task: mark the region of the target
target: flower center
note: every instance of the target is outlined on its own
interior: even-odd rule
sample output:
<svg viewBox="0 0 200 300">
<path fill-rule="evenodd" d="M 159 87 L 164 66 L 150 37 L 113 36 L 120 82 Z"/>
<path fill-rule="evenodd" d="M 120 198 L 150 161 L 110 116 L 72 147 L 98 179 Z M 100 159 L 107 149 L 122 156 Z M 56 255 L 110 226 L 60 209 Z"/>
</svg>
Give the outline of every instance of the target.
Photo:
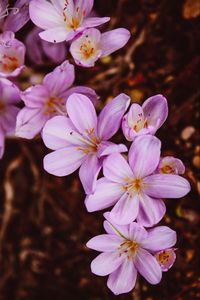
<svg viewBox="0 0 200 300">
<path fill-rule="evenodd" d="M 127 179 L 127 184 L 123 186 L 123 187 L 128 194 L 134 194 L 132 193 L 137 192 L 139 194 L 141 192 L 142 184 L 142 180 L 141 178 L 138 178 L 134 179 Z"/>
<path fill-rule="evenodd" d="M 130 259 L 134 257 L 137 253 L 139 246 L 137 242 L 136 241 L 132 241 L 128 240 L 126 241 L 120 245 L 119 249 L 120 255 L 126 254 L 129 259 Z"/>
<path fill-rule="evenodd" d="M 63 110 L 62 105 L 63 107 L 63 100 L 62 98 L 50 97 L 46 103 L 45 108 L 45 114 L 52 114 L 56 112 L 60 113 L 58 114 L 62 114 L 64 113 Z"/>
<path fill-rule="evenodd" d="M 95 48 L 93 44 L 90 39 L 86 40 L 80 47 L 80 51 L 85 59 L 89 59 L 95 52 Z"/>
<path fill-rule="evenodd" d="M 11 56 L 4 54 L 0 59 L 0 70 L 1 70 L 5 73 L 9 73 L 13 71 L 20 66 L 19 65 L 17 58 L 13 56 Z"/>
<path fill-rule="evenodd" d="M 65 6 L 63 10 L 63 19 L 66 24 L 68 29 L 73 30 L 75 30 L 81 25 L 82 21 L 86 14 L 86 13 L 85 9 L 84 11 L 80 10 L 80 8 L 79 6 L 75 7 L 73 12 L 71 11 L 69 7 L 69 3 L 68 0 L 66 0 Z"/>
<path fill-rule="evenodd" d="M 175 172 L 174 168 L 173 167 L 173 166 L 168 165 L 164 165 L 161 169 L 161 173 L 168 174 L 174 174 Z"/>
<path fill-rule="evenodd" d="M 96 136 L 94 132 L 94 128 L 90 129 L 92 130 L 88 130 L 87 128 L 86 132 L 87 136 L 83 136 L 82 139 L 83 142 L 84 140 L 85 146 L 81 147 L 78 147 L 77 150 L 82 151 L 86 154 L 95 153 L 99 150 L 98 149 L 100 142 L 99 138 L 97 137 Z"/>
<path fill-rule="evenodd" d="M 137 124 L 134 124 L 132 128 L 135 132 L 139 132 L 140 130 L 144 128 L 148 128 L 148 124 L 146 120 L 144 121 L 141 119 L 143 118 L 139 119 L 138 119 L 136 123 Z"/>
</svg>

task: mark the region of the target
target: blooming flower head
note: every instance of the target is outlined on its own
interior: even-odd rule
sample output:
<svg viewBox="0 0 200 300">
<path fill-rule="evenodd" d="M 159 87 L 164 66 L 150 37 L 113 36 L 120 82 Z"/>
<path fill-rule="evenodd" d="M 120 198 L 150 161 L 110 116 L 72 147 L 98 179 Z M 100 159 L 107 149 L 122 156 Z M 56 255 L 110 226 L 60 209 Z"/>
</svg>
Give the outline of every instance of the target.
<svg viewBox="0 0 200 300">
<path fill-rule="evenodd" d="M 107 233 L 94 237 L 87 243 L 87 247 L 95 250 L 101 252 L 91 263 L 91 269 L 94 274 L 101 276 L 109 275 L 107 283 L 108 288 L 116 295 L 129 292 L 134 288 L 138 272 L 151 284 L 158 284 L 162 277 L 162 269 L 154 254 L 156 252 L 165 250 L 175 245 L 176 241 L 176 232 L 165 226 L 159 226 L 149 230 L 144 229 L 141 225 L 134 222 L 129 225 L 124 226 L 120 226 L 110 221 L 109 216 L 107 221 L 104 222 L 104 227 Z"/>
<path fill-rule="evenodd" d="M 158 166 L 157 171 L 158 173 L 169 174 L 184 174 L 185 172 L 185 167 L 181 160 L 173 157 L 171 156 L 167 156 L 162 158 L 161 158 L 159 163 Z"/>
<path fill-rule="evenodd" d="M 97 117 L 93 103 L 85 96 L 80 94 L 72 94 L 68 99 L 66 106 L 67 107 L 68 117 L 61 116 L 55 117 L 48 121 L 44 127 L 42 135 L 45 145 L 49 148 L 55 151 L 47 155 L 44 159 L 44 169 L 51 174 L 58 176 L 64 176 L 70 174 L 80 167 L 79 173 L 80 179 L 87 194 L 93 192 L 96 182 L 97 177 L 102 166 L 102 162 L 104 157 L 114 152 L 124 152 L 128 150 L 123 144 L 117 145 L 107 141 L 116 133 L 120 126 L 122 118 L 130 102 L 130 98 L 124 94 L 120 94 L 104 107 L 99 116 Z"/>
<path fill-rule="evenodd" d="M 130 32 L 123 28 L 112 30 L 101 34 L 100 30 L 93 28 L 91 28 L 84 31 L 81 36 L 77 37 L 71 44 L 70 51 L 76 63 L 77 64 L 86 67 L 92 67 L 99 58 L 106 56 L 123 47 L 128 41 L 130 37 Z"/>
<path fill-rule="evenodd" d="M 7 31 L 1 34 L 0 35 L 0 77 L 6 77 L 17 76 L 21 71 L 24 67 L 25 49 L 25 47 L 23 43 L 16 39 L 14 33 L 10 31 Z"/>
<path fill-rule="evenodd" d="M 6 79 L 0 78 L 0 159 L 3 155 L 4 151 L 4 145 L 5 135 L 13 133 L 16 125 L 16 118 L 18 111 L 19 113 L 19 108 L 16 107 L 16 105 L 20 100 L 20 94 L 18 89 L 13 83 Z"/>
<path fill-rule="evenodd" d="M 162 270 L 164 272 L 168 271 L 173 265 L 176 259 L 175 248 L 169 248 L 171 249 L 167 249 L 159 251 L 155 254 L 155 257 L 158 262 L 159 263 Z"/>
<path fill-rule="evenodd" d="M 149 98 L 144 102 L 142 106 L 136 103 L 132 104 L 127 114 L 124 116 L 122 124 L 122 129 L 125 136 L 128 141 L 133 141 L 137 136 L 149 134 L 154 135 L 158 129 L 162 126 L 166 119 L 168 114 L 168 107 L 166 98 L 161 95 L 156 95 Z"/>
<path fill-rule="evenodd" d="M 114 205 L 110 215 L 111 220 L 116 223 L 122 225 L 129 224 L 136 219 L 142 225 L 146 227 L 150 227 L 159 222 L 165 214 L 165 206 L 161 198 L 178 198 L 187 194 L 190 190 L 190 185 L 188 181 L 180 176 L 172 174 L 154 174 L 160 159 L 160 152 L 161 142 L 154 135 L 138 136 L 132 144 L 128 154 L 128 162 L 122 155 L 118 153 L 113 154 L 106 158 L 104 162 L 103 169 L 104 177 L 98 180 L 94 193 L 86 197 L 86 206 L 89 211 L 97 211 Z"/>
<path fill-rule="evenodd" d="M 29 16 L 29 1 L 25 0 L 19 0 L 15 1 L 15 5 L 12 7 L 8 4 L 8 0 L 1 0 L 0 5 L 0 31 L 4 32 L 5 31 L 9 31 L 16 32 L 20 30 L 28 21 L 30 19 Z"/>
<path fill-rule="evenodd" d="M 109 21 L 110 18 L 104 17 L 106 18 L 92 17 L 89 16 L 93 6 L 93 0 L 51 0 L 49 4 L 49 2 L 45 0 L 32 0 L 30 4 L 30 17 L 34 24 L 45 30 L 39 34 L 41 38 L 47 41 L 57 43 L 57 42 L 68 41 L 74 38 L 77 34 L 81 32 L 85 29 L 98 26 L 104 23 Z"/>
<path fill-rule="evenodd" d="M 66 115 L 66 102 L 69 95 L 75 92 L 83 93 L 89 96 L 91 100 L 95 102 L 97 100 L 97 96 L 95 92 L 91 89 L 83 86 L 72 87 L 75 77 L 74 66 L 67 61 L 65 61 L 59 66 L 54 69 L 54 71 L 46 75 L 43 80 L 42 84 L 33 86 L 21 93 L 21 97 L 25 104 L 25 106 L 20 112 L 17 117 L 16 135 L 22 137 L 30 139 L 40 132 L 47 120 L 56 115 Z"/>
</svg>

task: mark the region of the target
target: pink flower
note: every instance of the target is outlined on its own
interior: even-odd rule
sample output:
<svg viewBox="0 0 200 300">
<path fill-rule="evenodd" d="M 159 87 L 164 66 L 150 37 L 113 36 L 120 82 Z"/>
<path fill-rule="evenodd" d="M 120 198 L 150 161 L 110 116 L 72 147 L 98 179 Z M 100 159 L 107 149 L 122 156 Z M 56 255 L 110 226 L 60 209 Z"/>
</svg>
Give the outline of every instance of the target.
<svg viewBox="0 0 200 300">
<path fill-rule="evenodd" d="M 18 88 L 11 82 L 9 80 L 1 78 L 0 81 L 0 158 L 2 158 L 4 151 L 4 149 L 5 135 L 13 133 L 15 128 L 16 122 L 16 117 L 19 110 L 15 105 L 20 101 L 20 97 Z"/>
<path fill-rule="evenodd" d="M 167 272 L 173 265 L 176 259 L 175 248 L 170 248 L 172 249 L 168 249 L 162 250 L 156 253 L 155 256 L 156 259 L 160 265 L 161 268 L 163 272 Z"/>
<path fill-rule="evenodd" d="M 156 95 L 149 98 L 144 102 L 142 106 L 138 104 L 132 104 L 127 114 L 124 116 L 122 124 L 122 129 L 125 136 L 128 141 L 133 141 L 136 136 L 149 134 L 154 135 L 158 129 L 162 126 L 166 119 L 168 114 L 168 107 L 166 98 L 161 95 Z"/>
<path fill-rule="evenodd" d="M 173 157 L 171 156 L 167 156 L 162 158 L 161 158 L 157 168 L 156 172 L 166 174 L 184 174 L 185 172 L 185 167 L 181 160 Z"/>
<path fill-rule="evenodd" d="M 109 275 L 107 283 L 108 288 L 116 295 L 129 292 L 134 288 L 138 272 L 152 285 L 159 283 L 162 277 L 162 270 L 160 265 L 154 255 L 155 252 L 161 251 L 172 247 L 176 242 L 176 232 L 165 226 L 159 226 L 149 230 L 145 230 L 142 226 L 134 222 L 129 225 L 120 226 L 110 222 L 109 215 L 108 220 L 104 222 L 104 227 L 107 233 L 94 237 L 87 243 L 87 247 L 103 253 L 99 254 L 91 263 L 91 269 L 94 274 L 101 276 L 105 276 Z"/>
<path fill-rule="evenodd" d="M 132 144 L 128 154 L 128 161 L 121 155 L 117 153 L 110 155 L 104 162 L 103 169 L 104 177 L 97 181 L 96 188 L 93 194 L 87 196 L 85 203 L 89 212 L 100 210 L 115 205 L 111 211 L 110 216 L 113 222 L 122 225 L 128 224 L 136 219 L 142 225 L 146 227 L 150 227 L 159 222 L 165 214 L 166 209 L 164 203 L 160 198 L 179 198 L 187 194 L 190 190 L 190 185 L 187 180 L 177 175 L 171 174 L 153 174 L 157 168 L 160 158 L 160 151 L 161 143 L 156 137 L 149 135 L 137 137 Z"/>
<path fill-rule="evenodd" d="M 117 145 L 107 141 L 118 131 L 122 118 L 129 104 L 130 100 L 128 96 L 124 94 L 121 94 L 115 98 L 108 104 L 106 105 L 97 118 L 95 109 L 91 101 L 86 96 L 79 94 L 72 94 L 68 99 L 66 106 L 69 117 L 58 116 L 53 118 L 47 122 L 43 130 L 42 136 L 45 144 L 47 147 L 55 151 L 47 155 L 44 159 L 44 169 L 51 174 L 58 176 L 64 176 L 70 174 L 80 167 L 79 174 L 83 186 L 86 193 L 91 193 L 95 187 L 97 177 L 101 168 L 104 157 L 114 152 L 124 152 L 128 150 L 123 144 Z"/>
<path fill-rule="evenodd" d="M 66 103 L 67 99 L 72 93 L 76 92 L 85 94 L 90 97 L 91 101 L 96 102 L 97 98 L 96 93 L 91 89 L 83 86 L 71 87 L 74 82 L 75 76 L 74 66 L 67 61 L 65 61 L 59 66 L 55 68 L 53 72 L 50 73 L 45 76 L 42 84 L 33 86 L 21 93 L 21 97 L 25 104 L 25 106 L 20 112 L 17 117 L 16 135 L 22 137 L 26 138 L 31 139 L 37 134 L 41 131 L 45 123 L 52 117 L 56 115 L 66 115 Z"/>
<path fill-rule="evenodd" d="M 10 31 L 7 31 L 1 34 L 0 35 L 0 77 L 6 77 L 17 76 L 21 71 L 24 67 L 25 49 L 25 48 L 24 44 L 16 39 L 14 33 Z"/>
<path fill-rule="evenodd" d="M 45 0 L 32 0 L 30 4 L 30 17 L 34 24 L 45 30 L 39 34 L 41 38 L 47 41 L 55 43 L 59 42 L 72 40 L 77 34 L 81 32 L 85 29 L 98 26 L 109 21 L 111 18 L 88 17 L 91 11 L 93 6 L 93 0 L 51 0 L 51 3 Z"/>
<path fill-rule="evenodd" d="M 29 20 L 29 1 L 25 0 L 17 0 L 15 3 L 14 7 L 12 7 L 8 4 L 8 0 L 2 0 L 0 4 L 0 31 L 9 31 L 16 32 L 20 30 Z"/>
<path fill-rule="evenodd" d="M 99 58 L 106 56 L 123 47 L 128 41 L 130 37 L 130 32 L 123 28 L 112 30 L 101 34 L 100 30 L 93 28 L 91 28 L 84 31 L 81 36 L 77 37 L 71 44 L 70 51 L 76 63 L 77 64 L 86 67 L 92 67 Z"/>
</svg>

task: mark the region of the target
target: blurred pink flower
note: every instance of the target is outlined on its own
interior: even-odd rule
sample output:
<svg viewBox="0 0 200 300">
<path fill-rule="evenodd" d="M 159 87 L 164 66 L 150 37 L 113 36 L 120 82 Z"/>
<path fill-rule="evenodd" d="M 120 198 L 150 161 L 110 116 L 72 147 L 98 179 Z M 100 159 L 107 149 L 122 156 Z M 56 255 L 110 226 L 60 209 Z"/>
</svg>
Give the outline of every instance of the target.
<svg viewBox="0 0 200 300">
<path fill-rule="evenodd" d="M 170 249 L 168 249 L 162 250 L 156 253 L 155 256 L 156 259 L 160 265 L 162 271 L 165 272 L 169 270 L 173 265 L 176 259 L 176 257 L 175 250 L 177 249 L 172 248 Z"/>
<path fill-rule="evenodd" d="M 166 174 L 184 174 L 185 172 L 185 167 L 181 160 L 173 157 L 171 156 L 167 156 L 162 158 L 161 158 L 157 168 L 156 172 Z"/>
</svg>

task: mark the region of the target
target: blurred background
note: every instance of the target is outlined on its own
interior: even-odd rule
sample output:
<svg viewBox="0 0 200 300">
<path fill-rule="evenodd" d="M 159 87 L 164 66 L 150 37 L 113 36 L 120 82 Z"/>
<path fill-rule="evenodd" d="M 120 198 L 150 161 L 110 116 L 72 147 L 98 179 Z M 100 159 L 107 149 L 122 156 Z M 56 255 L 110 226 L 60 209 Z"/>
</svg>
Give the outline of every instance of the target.
<svg viewBox="0 0 200 300">
<path fill-rule="evenodd" d="M 76 67 L 76 83 L 94 88 L 100 97 L 98 109 L 102 108 L 106 102 L 121 92 L 129 94 L 134 102 L 141 103 L 150 96 L 161 93 L 167 97 L 169 104 L 169 117 L 157 135 L 162 141 L 162 155 L 172 155 L 183 160 L 186 167 L 185 177 L 190 181 L 192 188 L 190 194 L 181 199 L 171 199 L 166 201 L 167 213 L 161 223 L 169 226 L 178 232 L 177 259 L 173 268 L 163 275 L 162 282 L 156 286 L 152 286 L 139 276 L 136 287 L 132 293 L 115 297 L 106 286 L 106 279 L 93 275 L 90 270 L 90 262 L 98 253 L 86 248 L 85 244 L 91 237 L 103 233 L 102 222 L 102 213 L 87 213 L 84 203 L 84 193 L 76 173 L 69 177 L 59 178 L 47 174 L 42 167 L 43 157 L 48 151 L 39 137 L 30 141 L 13 138 L 7 139 L 4 157 L 0 162 L 0 300 L 108 300 L 112 299 L 127 300 L 187 300 L 200 299 L 200 226 L 200 177 L 199 171 L 200 167 L 199 102 L 200 91 L 199 68 L 200 63 L 199 46 L 200 31 L 199 26 L 200 0 L 181 0 L 177 1 L 157 0 L 95 0 L 95 13 L 102 16 L 111 16 L 111 21 L 101 29 L 108 30 L 123 26 L 131 31 L 132 37 L 123 49 L 99 61 L 94 68 L 89 69 Z M 32 63 L 30 57 L 27 57 L 27 67 L 19 78 L 19 84 L 22 90 L 39 80 L 56 66 L 47 60 L 43 65 L 37 66 Z M 24 41 L 33 27 L 30 21 L 22 30 L 17 33 L 17 38 Z M 116 142 L 122 142 L 122 135 L 118 134 L 115 138 Z"/>
</svg>

